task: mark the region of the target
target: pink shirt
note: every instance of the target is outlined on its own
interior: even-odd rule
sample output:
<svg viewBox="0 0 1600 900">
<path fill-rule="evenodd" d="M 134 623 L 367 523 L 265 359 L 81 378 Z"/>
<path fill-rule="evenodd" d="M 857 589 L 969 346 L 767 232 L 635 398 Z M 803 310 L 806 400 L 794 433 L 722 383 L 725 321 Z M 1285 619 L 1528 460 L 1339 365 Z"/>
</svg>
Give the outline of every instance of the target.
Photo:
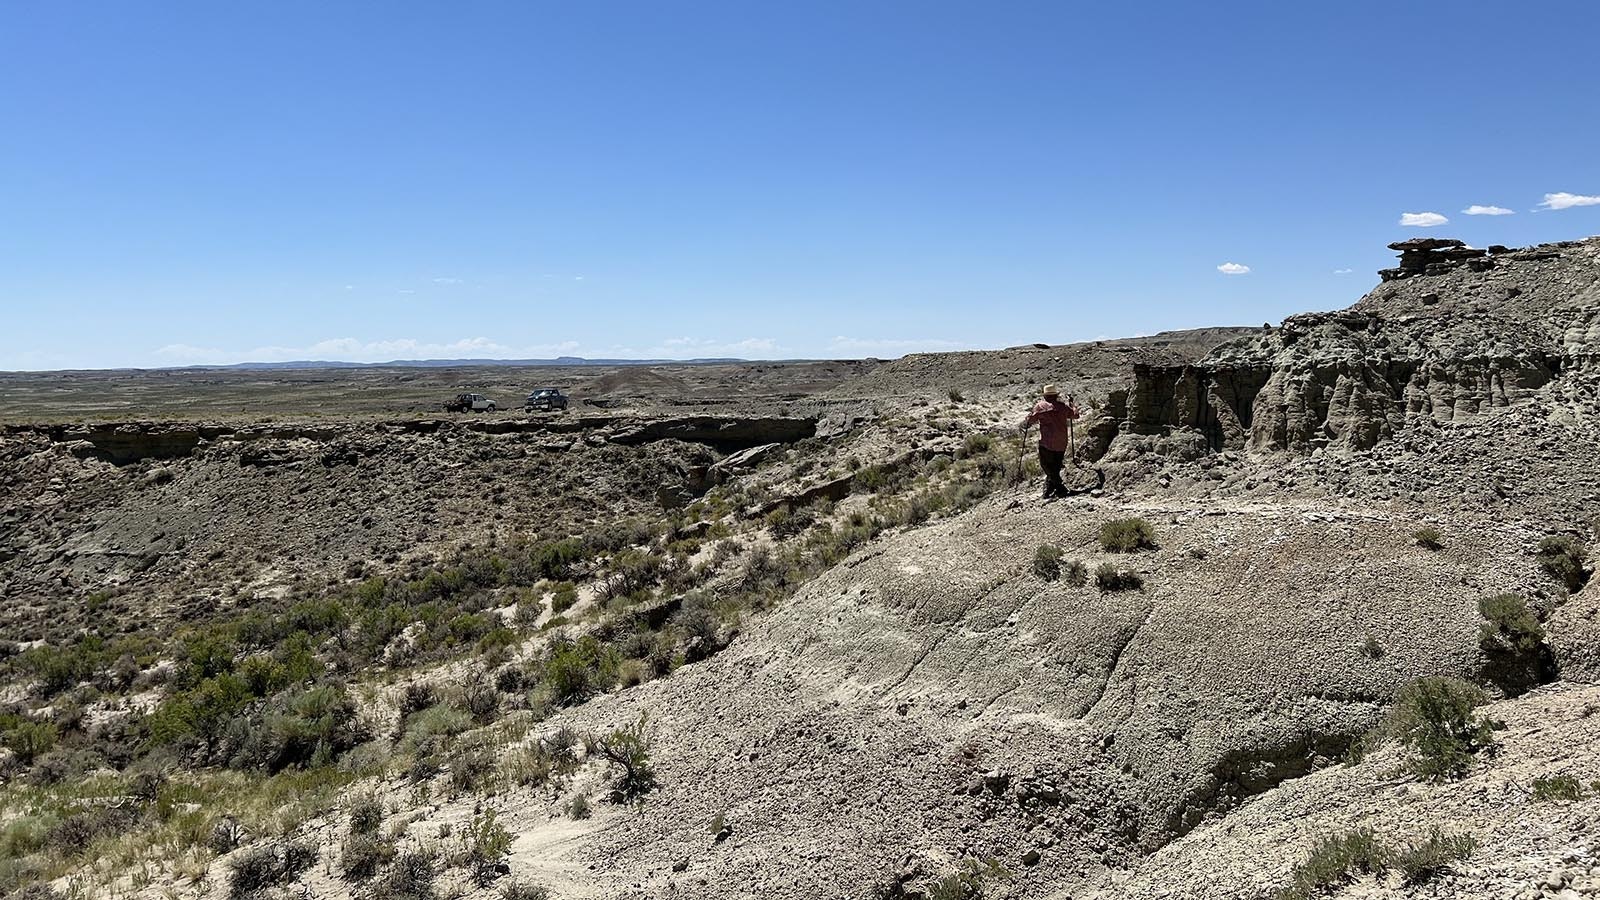
<svg viewBox="0 0 1600 900">
<path fill-rule="evenodd" d="M 1076 407 L 1057 399 L 1046 398 L 1039 401 L 1025 420 L 1025 424 L 1038 424 L 1040 431 L 1039 445 L 1047 449 L 1063 453 L 1068 447 L 1068 434 L 1069 422 L 1080 417 L 1081 413 Z"/>
</svg>

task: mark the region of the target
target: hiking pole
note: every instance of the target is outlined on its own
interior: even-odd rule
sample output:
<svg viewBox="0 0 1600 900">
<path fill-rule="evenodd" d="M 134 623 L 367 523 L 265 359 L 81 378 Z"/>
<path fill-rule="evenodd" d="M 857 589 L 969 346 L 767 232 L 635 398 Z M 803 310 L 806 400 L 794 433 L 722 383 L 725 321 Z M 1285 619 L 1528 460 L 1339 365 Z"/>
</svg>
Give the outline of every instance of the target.
<svg viewBox="0 0 1600 900">
<path fill-rule="evenodd" d="M 1066 421 L 1068 436 L 1068 460 L 1075 470 L 1077 464 L 1077 455 L 1075 435 L 1075 422 L 1079 411 L 1074 398 L 1070 393 L 1067 398 L 1068 416 Z"/>
<path fill-rule="evenodd" d="M 1024 473 L 1026 453 L 1026 442 L 1029 429 L 1029 425 L 1025 423 L 1019 436 L 1019 441 L 1018 464 L 1016 470 L 1016 475 L 1014 481 L 1014 485 L 1020 485 L 1024 479 Z"/>
</svg>

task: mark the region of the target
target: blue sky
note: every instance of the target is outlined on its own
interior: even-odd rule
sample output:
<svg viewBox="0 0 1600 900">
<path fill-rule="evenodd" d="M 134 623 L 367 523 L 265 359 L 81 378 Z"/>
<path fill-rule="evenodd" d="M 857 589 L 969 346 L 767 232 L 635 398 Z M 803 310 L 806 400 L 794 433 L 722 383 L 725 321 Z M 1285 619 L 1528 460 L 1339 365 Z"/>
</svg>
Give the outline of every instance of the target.
<svg viewBox="0 0 1600 900">
<path fill-rule="evenodd" d="M 1253 324 L 1354 302 L 1392 257 L 1385 243 L 1420 233 L 1515 245 L 1600 234 L 1600 4 L 1191 3 L 755 2 L 148 3 L 17 0 L 0 18 L 0 369 L 174 365 L 263 359 L 497 356 L 893 356 L 917 350 L 1062 342 L 1214 324 Z M 1401 226 L 1402 214 L 1438 213 L 1450 221 L 1434 227 Z M 1509 215 L 1464 215 L 1471 205 L 1503 207 Z"/>
</svg>

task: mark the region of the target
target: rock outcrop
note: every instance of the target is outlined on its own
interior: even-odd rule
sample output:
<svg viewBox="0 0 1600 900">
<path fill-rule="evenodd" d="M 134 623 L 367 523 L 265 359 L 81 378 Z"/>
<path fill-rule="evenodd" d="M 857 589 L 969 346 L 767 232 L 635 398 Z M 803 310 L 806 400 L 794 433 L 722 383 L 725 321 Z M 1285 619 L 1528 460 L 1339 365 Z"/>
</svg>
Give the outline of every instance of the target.
<svg viewBox="0 0 1600 900">
<path fill-rule="evenodd" d="M 1445 273 L 1463 264 L 1469 264 L 1474 271 L 1484 271 L 1493 267 L 1493 260 L 1489 258 L 1490 251 L 1468 247 L 1461 240 L 1442 238 L 1415 238 L 1389 244 L 1389 248 L 1400 252 L 1399 266 L 1378 271 L 1383 281 L 1395 280 L 1422 275 L 1436 275 Z M 1496 252 L 1507 252 L 1507 248 L 1496 245 Z"/>
<path fill-rule="evenodd" d="M 1401 433 L 1416 416 L 1451 422 L 1509 405 L 1551 383 L 1572 368 L 1590 368 L 1600 341 L 1600 240 L 1572 242 L 1488 256 L 1445 238 L 1402 242 L 1402 271 L 1430 277 L 1386 282 L 1349 310 L 1291 316 L 1277 329 L 1224 344 L 1196 364 L 1172 367 L 1138 365 L 1119 431 L 1133 435 L 1168 435 L 1178 431 L 1200 432 L 1211 449 L 1246 449 L 1306 453 L 1325 446 L 1364 450 Z M 1463 264 L 1496 259 L 1493 273 Z"/>
<path fill-rule="evenodd" d="M 0 429 L 0 435 L 47 435 L 53 442 L 69 445 L 78 458 L 103 460 L 120 466 L 147 460 L 165 460 L 188 457 L 200 447 L 220 439 L 241 442 L 306 440 L 322 442 L 360 430 L 379 435 L 469 432 L 491 435 L 569 434 L 596 433 L 606 435 L 611 442 L 633 446 L 664 440 L 679 440 L 703 444 L 728 452 L 770 444 L 786 444 L 814 436 L 817 429 L 817 418 L 804 416 L 713 415 L 654 419 L 616 415 L 591 415 L 546 419 L 511 418 L 460 420 L 448 419 L 413 419 L 375 422 L 363 428 L 320 424 L 261 424 L 185 423 L 138 421 L 45 426 L 17 425 Z"/>
<path fill-rule="evenodd" d="M 724 451 L 732 451 L 772 443 L 790 443 L 810 437 L 816 434 L 817 419 L 807 417 L 735 417 L 695 416 L 649 421 L 614 435 L 611 441 L 623 444 L 640 444 L 659 440 L 672 439 L 705 444 Z"/>
</svg>

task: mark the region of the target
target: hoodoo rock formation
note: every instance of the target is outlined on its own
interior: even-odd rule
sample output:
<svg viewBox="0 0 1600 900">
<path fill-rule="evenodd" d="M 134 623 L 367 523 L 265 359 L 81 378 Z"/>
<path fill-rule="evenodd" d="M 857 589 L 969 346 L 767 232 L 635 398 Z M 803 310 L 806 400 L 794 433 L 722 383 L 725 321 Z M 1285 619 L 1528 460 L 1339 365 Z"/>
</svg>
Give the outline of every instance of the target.
<svg viewBox="0 0 1600 900">
<path fill-rule="evenodd" d="M 1444 238 L 1415 238 L 1389 244 L 1389 248 L 1401 252 L 1398 267 L 1379 270 L 1380 277 L 1386 282 L 1421 275 L 1436 275 L 1445 273 L 1464 263 L 1468 264 L 1474 271 L 1484 271 L 1494 266 L 1488 255 L 1492 251 L 1468 247 L 1461 240 Z M 1493 253 L 1508 253 L 1508 248 L 1496 244 Z"/>
</svg>

